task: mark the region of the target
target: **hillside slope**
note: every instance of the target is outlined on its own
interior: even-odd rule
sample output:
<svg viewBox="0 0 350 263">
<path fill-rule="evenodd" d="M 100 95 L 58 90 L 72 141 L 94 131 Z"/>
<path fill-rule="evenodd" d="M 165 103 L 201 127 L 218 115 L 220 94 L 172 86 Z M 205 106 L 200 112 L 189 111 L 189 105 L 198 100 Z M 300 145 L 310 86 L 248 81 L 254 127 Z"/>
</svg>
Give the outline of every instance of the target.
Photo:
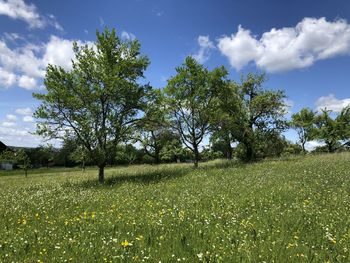
<svg viewBox="0 0 350 263">
<path fill-rule="evenodd" d="M 84 174 L 76 171 L 29 175 L 27 179 L 20 175 L 0 176 L 0 262 L 16 261 L 21 262 L 90 262 L 94 261 L 119 262 L 201 262 L 350 262 L 350 153 L 338 154 L 300 157 L 283 160 L 274 160 L 246 165 L 235 165 L 225 162 L 202 164 L 200 169 L 194 171 L 190 165 L 135 166 L 107 170 L 107 183 L 103 185 L 96 184 L 96 171 L 91 170 Z"/>
</svg>

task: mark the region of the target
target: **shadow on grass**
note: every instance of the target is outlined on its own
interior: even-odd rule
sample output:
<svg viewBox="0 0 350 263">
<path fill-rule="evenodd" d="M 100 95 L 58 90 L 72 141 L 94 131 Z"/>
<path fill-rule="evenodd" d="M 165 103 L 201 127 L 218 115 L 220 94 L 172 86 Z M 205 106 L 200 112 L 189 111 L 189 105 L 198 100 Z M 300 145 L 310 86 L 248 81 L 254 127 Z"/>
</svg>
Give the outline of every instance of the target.
<svg viewBox="0 0 350 263">
<path fill-rule="evenodd" d="M 244 165 L 240 162 L 236 161 L 219 160 L 215 161 L 206 163 L 200 163 L 199 167 L 196 169 L 190 164 L 184 166 L 183 164 L 178 165 L 176 164 L 165 167 L 159 166 L 154 166 L 150 169 L 146 167 L 140 169 L 136 166 L 134 170 L 133 167 L 129 167 L 130 171 L 124 171 L 116 172 L 111 175 L 106 177 L 104 183 L 98 183 L 96 174 L 96 179 L 92 179 L 80 182 L 67 182 L 66 186 L 80 187 L 85 188 L 102 188 L 117 187 L 125 183 L 130 183 L 146 185 L 153 183 L 157 183 L 185 176 L 196 170 L 199 171 L 203 170 L 222 169 L 226 169 Z"/>
<path fill-rule="evenodd" d="M 131 183 L 147 185 L 147 184 L 156 183 L 184 176 L 191 172 L 194 169 L 188 168 L 181 168 L 179 169 L 173 169 L 146 171 L 145 172 L 127 173 L 128 172 L 115 174 L 106 178 L 104 183 L 100 183 L 96 180 L 90 180 L 76 183 L 68 183 L 68 185 L 81 187 L 84 188 L 92 188 L 99 187 L 105 188 L 112 187 L 116 187 L 125 183 Z"/>
</svg>

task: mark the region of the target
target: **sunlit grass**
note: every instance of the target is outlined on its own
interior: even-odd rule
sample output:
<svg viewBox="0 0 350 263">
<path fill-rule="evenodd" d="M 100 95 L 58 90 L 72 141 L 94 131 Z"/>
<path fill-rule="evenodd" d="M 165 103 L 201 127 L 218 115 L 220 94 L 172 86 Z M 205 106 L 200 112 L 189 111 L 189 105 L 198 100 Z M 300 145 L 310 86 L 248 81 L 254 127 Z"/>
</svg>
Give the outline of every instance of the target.
<svg viewBox="0 0 350 263">
<path fill-rule="evenodd" d="M 194 170 L 190 164 L 176 164 L 155 166 L 143 165 L 106 169 L 106 184 L 97 184 L 97 170 L 89 169 L 84 173 L 78 170 L 59 170 L 54 173 L 30 173 L 27 179 L 21 174 L 0 177 L 0 262 L 89 262 L 93 261 L 124 262 L 265 262 L 350 262 L 350 154 L 340 154 L 300 157 L 283 160 L 274 160 L 246 165 L 221 161 L 202 164 L 200 169 Z"/>
</svg>

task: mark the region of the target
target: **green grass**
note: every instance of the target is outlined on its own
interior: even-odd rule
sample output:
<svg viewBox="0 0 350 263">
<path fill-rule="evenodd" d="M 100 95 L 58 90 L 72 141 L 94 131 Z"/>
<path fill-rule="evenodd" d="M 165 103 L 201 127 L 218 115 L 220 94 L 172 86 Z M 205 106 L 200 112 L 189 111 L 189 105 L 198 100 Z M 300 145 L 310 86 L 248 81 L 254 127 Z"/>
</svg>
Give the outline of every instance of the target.
<svg viewBox="0 0 350 263">
<path fill-rule="evenodd" d="M 172 262 L 350 262 L 350 153 L 311 156 L 269 161 L 246 165 L 231 164 L 227 162 L 214 162 L 201 165 L 201 169 L 193 170 L 191 165 L 181 164 L 154 166 L 144 165 L 111 169 L 106 170 L 107 181 L 103 186 L 96 183 L 97 171 L 89 170 L 84 174 L 75 170 L 59 170 L 54 173 L 30 173 L 27 179 L 22 175 L 0 176 L 0 262 Z"/>
</svg>

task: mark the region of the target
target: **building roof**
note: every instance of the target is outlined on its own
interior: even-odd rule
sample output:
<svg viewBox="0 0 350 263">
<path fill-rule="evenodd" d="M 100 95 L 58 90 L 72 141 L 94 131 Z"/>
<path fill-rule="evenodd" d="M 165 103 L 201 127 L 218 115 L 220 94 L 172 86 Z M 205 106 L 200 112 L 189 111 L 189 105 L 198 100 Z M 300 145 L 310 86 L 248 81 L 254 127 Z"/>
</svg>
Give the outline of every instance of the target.
<svg viewBox="0 0 350 263">
<path fill-rule="evenodd" d="M 4 143 L 3 143 L 0 141 L 0 153 L 1 153 L 8 148 L 7 147 Z"/>
</svg>

